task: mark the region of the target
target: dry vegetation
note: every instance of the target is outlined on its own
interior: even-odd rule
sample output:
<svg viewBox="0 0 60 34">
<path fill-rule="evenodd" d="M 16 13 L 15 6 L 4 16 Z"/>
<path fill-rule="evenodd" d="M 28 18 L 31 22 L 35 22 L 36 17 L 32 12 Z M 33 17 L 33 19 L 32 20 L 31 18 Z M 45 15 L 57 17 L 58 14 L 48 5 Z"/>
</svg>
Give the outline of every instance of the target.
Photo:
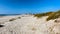
<svg viewBox="0 0 60 34">
<path fill-rule="evenodd" d="M 60 15 L 60 10 L 55 12 L 50 12 L 39 14 L 34 14 L 34 16 L 39 18 L 44 16 L 48 16 L 49 17 L 45 20 L 49 21 L 49 20 L 58 18 Z"/>
<path fill-rule="evenodd" d="M 17 19 L 13 18 L 8 21 L 13 21 Z"/>
<path fill-rule="evenodd" d="M 16 17 L 18 18 L 13 18 L 8 21 L 13 21 L 17 19 L 20 19 L 22 17 Z"/>
</svg>

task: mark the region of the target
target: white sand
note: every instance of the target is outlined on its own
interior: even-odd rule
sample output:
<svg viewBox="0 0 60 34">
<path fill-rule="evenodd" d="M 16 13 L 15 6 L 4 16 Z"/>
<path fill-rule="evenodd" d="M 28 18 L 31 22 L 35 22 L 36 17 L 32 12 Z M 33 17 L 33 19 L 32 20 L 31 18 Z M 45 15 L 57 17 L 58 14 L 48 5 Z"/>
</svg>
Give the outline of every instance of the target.
<svg viewBox="0 0 60 34">
<path fill-rule="evenodd" d="M 33 17 L 33 15 L 19 15 L 15 16 L 7 16 L 0 18 L 0 23 L 4 25 L 4 27 L 1 27 L 0 30 L 0 34 L 60 34 L 60 24 L 59 23 L 55 23 L 54 20 L 46 21 L 47 16 L 45 16 L 41 18 L 37 19 L 36 17 Z M 13 21 L 8 21 L 11 19 L 13 18 L 17 19 Z M 18 19 L 18 17 L 21 17 L 21 19 Z"/>
</svg>

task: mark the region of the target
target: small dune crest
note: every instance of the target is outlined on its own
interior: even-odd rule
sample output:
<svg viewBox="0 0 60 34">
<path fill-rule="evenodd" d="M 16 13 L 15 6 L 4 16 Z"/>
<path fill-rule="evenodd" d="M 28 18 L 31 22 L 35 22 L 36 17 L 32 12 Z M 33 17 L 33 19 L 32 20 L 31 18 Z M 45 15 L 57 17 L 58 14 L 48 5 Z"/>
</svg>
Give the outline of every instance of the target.
<svg viewBox="0 0 60 34">
<path fill-rule="evenodd" d="M 60 17 L 60 10 L 55 12 L 50 12 L 38 14 L 34 14 L 34 16 L 39 18 L 44 16 L 48 16 L 47 20 L 46 18 L 47 21 L 56 19 Z"/>
</svg>

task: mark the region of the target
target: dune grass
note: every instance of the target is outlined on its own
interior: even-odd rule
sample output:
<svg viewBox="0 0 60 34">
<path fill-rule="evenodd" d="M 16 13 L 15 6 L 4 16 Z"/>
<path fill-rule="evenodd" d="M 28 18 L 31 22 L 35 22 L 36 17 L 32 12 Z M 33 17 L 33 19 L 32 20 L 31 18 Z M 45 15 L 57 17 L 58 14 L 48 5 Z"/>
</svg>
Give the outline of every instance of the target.
<svg viewBox="0 0 60 34">
<path fill-rule="evenodd" d="M 39 18 L 44 16 L 48 16 L 48 18 L 46 20 L 48 21 L 52 19 L 56 19 L 56 18 L 60 17 L 60 10 L 55 12 L 50 12 L 38 14 L 34 14 L 34 16 Z"/>
<path fill-rule="evenodd" d="M 47 13 L 35 14 L 33 15 L 36 17 L 40 18 L 41 17 L 50 15 L 52 12 L 47 12 Z"/>
<path fill-rule="evenodd" d="M 16 17 L 18 18 L 13 18 L 8 21 L 13 21 L 17 19 L 21 19 L 21 17 Z"/>
<path fill-rule="evenodd" d="M 8 21 L 13 21 L 17 19 L 13 18 Z"/>
</svg>

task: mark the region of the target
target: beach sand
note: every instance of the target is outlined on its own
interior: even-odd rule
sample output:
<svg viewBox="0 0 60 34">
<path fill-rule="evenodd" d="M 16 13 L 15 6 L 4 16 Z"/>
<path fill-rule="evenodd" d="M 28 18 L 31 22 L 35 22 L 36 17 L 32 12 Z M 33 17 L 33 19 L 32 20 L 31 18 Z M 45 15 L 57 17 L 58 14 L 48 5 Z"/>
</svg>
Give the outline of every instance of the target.
<svg viewBox="0 0 60 34">
<path fill-rule="evenodd" d="M 54 20 L 45 21 L 47 20 L 45 19 L 49 16 L 44 16 L 38 19 L 39 18 L 32 16 L 34 15 L 18 15 L 14 16 L 5 16 L 0 18 L 0 24 L 4 26 L 2 27 L 0 27 L 0 34 L 60 34 L 60 28 L 59 30 L 60 26 L 60 23 L 55 23 Z M 12 19 L 14 20 L 11 20 Z"/>
</svg>

